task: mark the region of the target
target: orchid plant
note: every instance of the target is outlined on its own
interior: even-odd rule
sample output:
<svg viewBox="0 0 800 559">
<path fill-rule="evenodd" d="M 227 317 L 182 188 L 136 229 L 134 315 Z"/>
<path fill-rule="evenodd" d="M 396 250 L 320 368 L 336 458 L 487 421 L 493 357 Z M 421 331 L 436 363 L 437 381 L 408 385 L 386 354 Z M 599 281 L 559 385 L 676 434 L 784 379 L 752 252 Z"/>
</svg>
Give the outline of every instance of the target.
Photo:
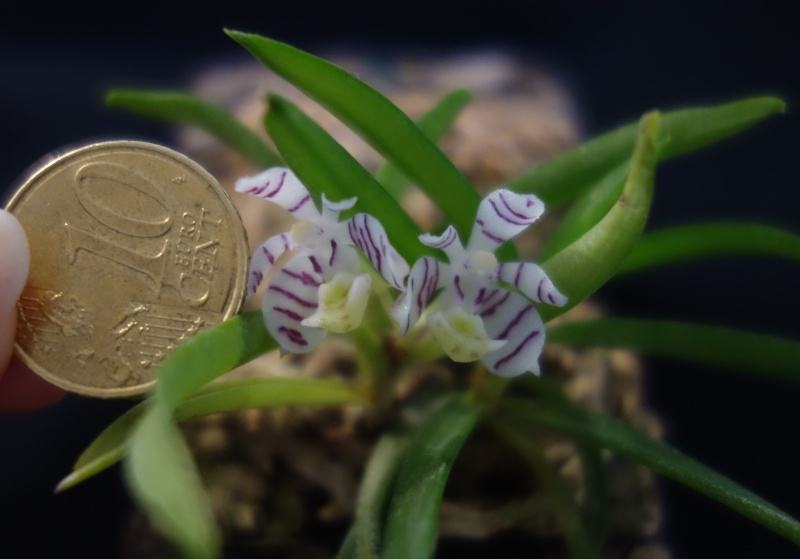
<svg viewBox="0 0 800 559">
<path fill-rule="evenodd" d="M 784 110 L 779 99 L 753 98 L 716 107 L 645 114 L 640 122 L 609 133 L 501 185 L 482 198 L 434 143 L 470 97 L 463 90 L 452 93 L 416 124 L 376 90 L 334 65 L 285 44 L 255 35 L 229 31 L 230 36 L 276 73 L 316 100 L 384 155 L 389 165 L 373 177 L 318 125 L 286 99 L 271 94 L 265 124 L 277 152 L 221 108 L 185 94 L 114 90 L 107 103 L 150 116 L 203 128 L 244 155 L 263 173 L 238 180 L 235 190 L 271 201 L 289 211 L 296 220 L 289 230 L 268 238 L 254 253 L 248 273 L 247 297 L 255 297 L 263 284 L 262 306 L 195 335 L 167 358 L 151 396 L 107 428 L 84 453 L 59 489 L 69 488 L 122 459 L 128 486 L 142 509 L 187 558 L 218 558 L 222 545 L 201 479 L 175 422 L 197 416 L 256 407 L 297 406 L 360 406 L 368 413 L 392 413 L 386 403 L 407 362 L 443 358 L 472 365 L 473 373 L 461 389 L 445 395 L 401 436 L 390 427 L 380 433 L 365 471 L 351 531 L 343 535 L 339 558 L 425 558 L 434 555 L 439 507 L 447 478 L 465 440 L 479 424 L 493 426 L 526 457 L 537 450 L 530 429 L 544 429 L 571 438 L 580 449 L 587 480 L 602 480 L 602 448 L 644 464 L 714 499 L 800 545 L 800 523 L 733 481 L 617 419 L 583 409 L 568 400 L 538 363 L 545 341 L 577 346 L 619 347 L 798 380 L 800 343 L 713 326 L 618 318 L 559 323 L 545 330 L 545 324 L 585 299 L 617 274 L 659 264 L 734 251 L 733 224 L 703 225 L 717 234 L 697 238 L 687 227 L 642 235 L 652 199 L 655 167 L 663 160 L 711 145 Z M 270 350 L 299 354 L 315 350 L 327 332 L 353 337 L 361 369 L 355 381 L 279 377 L 210 381 Z M 561 516 L 567 550 L 572 557 L 596 557 L 603 544 L 602 481 L 587 487 L 593 512 L 585 518 L 569 498 Z M 511 239 L 535 223 L 546 207 L 570 206 L 542 254 L 541 265 L 520 261 Z M 436 232 L 422 232 L 397 202 L 411 180 L 435 203 L 448 223 Z M 748 251 L 800 259 L 800 238 L 776 229 L 752 224 Z M 386 338 L 396 338 L 406 356 L 390 362 L 380 354 Z"/>
</svg>

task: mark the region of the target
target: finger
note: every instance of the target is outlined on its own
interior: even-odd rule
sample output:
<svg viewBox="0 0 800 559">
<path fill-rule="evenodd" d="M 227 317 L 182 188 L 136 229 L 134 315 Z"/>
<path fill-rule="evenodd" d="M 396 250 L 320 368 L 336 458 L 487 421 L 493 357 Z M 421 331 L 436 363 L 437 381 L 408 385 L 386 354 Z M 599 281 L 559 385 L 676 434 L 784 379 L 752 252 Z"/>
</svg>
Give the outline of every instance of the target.
<svg viewBox="0 0 800 559">
<path fill-rule="evenodd" d="M 0 380 L 0 413 L 16 413 L 40 410 L 53 404 L 60 400 L 66 394 L 63 390 L 51 384 L 31 371 L 16 357 L 12 357 L 4 376 Z"/>
<path fill-rule="evenodd" d="M 6 211 L 0 208 L 0 361 L 0 378 L 3 374 L 12 354 L 16 320 L 16 303 L 24 286 L 28 273 L 30 256 L 26 236 L 21 226 L 15 217 Z"/>
<path fill-rule="evenodd" d="M 28 273 L 30 255 L 26 237 L 22 228 L 14 216 L 0 208 L 0 412 L 12 412 L 31 411 L 43 408 L 61 399 L 64 394 L 62 390 L 50 384 L 33 373 L 20 361 L 12 357 L 16 320 L 16 303 L 23 289 Z"/>
</svg>

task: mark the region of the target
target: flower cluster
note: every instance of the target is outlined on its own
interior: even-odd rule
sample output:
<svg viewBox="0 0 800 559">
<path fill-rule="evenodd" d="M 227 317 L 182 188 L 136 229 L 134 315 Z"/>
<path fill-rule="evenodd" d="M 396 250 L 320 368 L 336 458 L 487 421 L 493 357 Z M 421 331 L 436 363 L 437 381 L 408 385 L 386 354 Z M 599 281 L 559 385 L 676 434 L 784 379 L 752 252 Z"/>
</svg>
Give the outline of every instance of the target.
<svg viewBox="0 0 800 559">
<path fill-rule="evenodd" d="M 271 168 L 256 176 L 240 179 L 235 186 L 236 190 L 269 200 L 288 210 L 297 220 L 288 233 L 282 233 L 267 239 L 253 255 L 248 273 L 247 296 L 251 297 L 265 278 L 270 278 L 262 304 L 266 328 L 286 352 L 306 353 L 318 345 L 327 331 L 343 333 L 360 326 L 365 311 L 372 277 L 368 273 L 356 274 L 361 261 L 353 245 L 363 252 L 388 283 L 400 289 L 410 268 L 391 245 L 381 224 L 371 215 L 360 213 L 343 222 L 339 222 L 339 213 L 354 207 L 356 197 L 332 203 L 323 196 L 321 213 L 315 207 L 308 191 L 288 168 Z"/>
<path fill-rule="evenodd" d="M 360 250 L 390 285 L 401 292 L 391 311 L 402 336 L 417 325 L 425 325 L 446 354 L 455 361 L 468 362 L 480 359 L 490 371 L 509 378 L 529 371 L 539 374 L 538 358 L 544 343 L 544 325 L 531 301 L 560 306 L 567 302 L 540 267 L 531 263 L 499 263 L 494 253 L 501 244 L 517 235 L 539 218 L 545 209 L 539 198 L 502 189 L 490 193 L 481 203 L 466 249 L 451 225 L 439 236 L 421 234 L 420 242 L 445 252 L 447 263 L 425 255 L 410 268 L 389 242 L 383 226 L 373 217 L 361 212 L 340 223 L 338 214 L 355 206 L 356 197 L 332 203 L 323 196 L 321 213 L 314 205 L 308 192 L 292 172 L 285 168 L 271 168 L 256 176 L 238 180 L 235 190 L 268 199 L 288 210 L 297 220 L 289 232 L 268 238 L 254 254 L 248 274 L 247 293 L 250 298 L 262 282 L 268 282 L 262 305 L 266 328 L 286 352 L 307 352 L 317 346 L 327 331 L 342 333 L 358 327 L 364 317 L 371 281 L 369 273 L 358 273 L 361 260 L 355 250 Z"/>
</svg>

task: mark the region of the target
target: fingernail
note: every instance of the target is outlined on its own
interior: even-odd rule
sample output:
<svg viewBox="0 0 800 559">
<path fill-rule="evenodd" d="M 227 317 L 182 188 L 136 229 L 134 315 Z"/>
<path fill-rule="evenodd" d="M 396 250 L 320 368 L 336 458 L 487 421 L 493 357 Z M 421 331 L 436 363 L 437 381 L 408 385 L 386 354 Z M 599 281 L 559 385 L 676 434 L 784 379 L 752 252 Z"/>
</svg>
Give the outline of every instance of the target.
<svg viewBox="0 0 800 559">
<path fill-rule="evenodd" d="M 14 306 L 22 291 L 28 274 L 30 259 L 29 249 L 26 236 L 22 227 L 16 218 L 6 210 L 0 209 L 0 317 L 6 316 Z"/>
</svg>

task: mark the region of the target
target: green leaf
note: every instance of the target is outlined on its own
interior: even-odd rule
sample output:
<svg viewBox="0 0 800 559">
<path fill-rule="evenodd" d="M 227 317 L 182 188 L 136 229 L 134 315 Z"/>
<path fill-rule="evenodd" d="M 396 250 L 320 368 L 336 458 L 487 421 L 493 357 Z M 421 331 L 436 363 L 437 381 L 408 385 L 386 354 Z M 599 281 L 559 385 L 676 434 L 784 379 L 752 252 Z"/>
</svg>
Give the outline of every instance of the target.
<svg viewBox="0 0 800 559">
<path fill-rule="evenodd" d="M 605 539 L 608 527 L 607 512 L 608 504 L 607 477 L 605 471 L 605 465 L 599 450 L 593 446 L 578 442 L 576 448 L 581 461 L 584 483 L 586 487 L 587 513 L 587 532 L 592 549 L 599 551 Z"/>
<path fill-rule="evenodd" d="M 418 127 L 432 142 L 437 142 L 450 128 L 452 124 L 463 108 L 472 98 L 471 93 L 464 89 L 457 89 L 447 95 L 435 106 L 416 121 Z M 387 160 L 377 172 L 375 178 L 395 200 L 400 201 L 405 193 L 410 181 L 407 176 L 392 163 Z"/>
<path fill-rule="evenodd" d="M 195 335 L 179 346 L 166 358 L 159 373 L 155 391 L 161 402 L 167 409 L 172 410 L 189 396 L 220 376 L 243 364 L 269 351 L 277 349 L 278 345 L 266 331 L 261 310 L 256 310 L 242 313 Z"/>
<path fill-rule="evenodd" d="M 568 297 L 568 303 L 563 307 L 538 306 L 545 321 L 561 314 L 586 298 L 611 278 L 628 255 L 640 236 L 648 217 L 653 193 L 655 167 L 657 162 L 655 142 L 659 132 L 659 113 L 649 113 L 643 116 L 623 191 L 613 206 L 597 224 L 580 238 L 550 258 L 543 262 L 542 267 L 559 290 Z"/>
<path fill-rule="evenodd" d="M 212 512 L 191 456 L 176 425 L 172 422 L 169 412 L 164 406 L 151 404 L 142 420 L 137 425 L 124 470 L 126 482 L 133 497 L 140 507 L 145 510 L 156 528 L 178 546 L 186 557 L 193 559 L 213 559 L 219 555 L 220 537 L 213 518 Z"/>
<path fill-rule="evenodd" d="M 336 556 L 336 559 L 357 559 L 356 550 L 356 540 L 354 528 L 351 528 L 346 535 L 346 536 L 342 543 Z"/>
<path fill-rule="evenodd" d="M 209 385 L 179 404 L 174 413 L 174 419 L 178 422 L 207 415 L 251 409 L 262 409 L 283 406 L 324 406 L 363 403 L 362 399 L 347 385 L 335 380 L 286 377 L 269 377 L 225 380 Z M 129 437 L 144 412 L 147 403 L 143 402 L 125 413 L 102 432 L 79 457 L 71 473 L 57 486 L 57 491 L 65 490 L 108 468 L 123 457 Z"/>
<path fill-rule="evenodd" d="M 689 361 L 800 383 L 800 342 L 762 334 L 706 325 L 656 320 L 620 318 L 602 318 L 590 321 L 559 324 L 548 329 L 548 342 L 582 346 L 627 348 L 648 354 Z"/>
<path fill-rule="evenodd" d="M 777 228 L 751 223 L 710 223 L 682 226 L 644 234 L 621 268 L 620 272 L 630 272 L 650 267 L 678 262 L 725 255 L 754 255 L 775 256 L 800 261 L 800 237 Z"/>
<path fill-rule="evenodd" d="M 634 123 L 605 134 L 581 145 L 509 181 L 510 188 L 522 192 L 535 193 L 549 206 L 556 206 L 576 197 L 629 156 L 637 134 L 638 125 Z M 659 159 L 664 160 L 711 145 L 753 126 L 769 116 L 785 112 L 785 104 L 778 99 L 769 97 L 758 97 L 709 108 L 697 108 L 673 111 L 662 115 L 662 129 L 659 144 Z"/>
<path fill-rule="evenodd" d="M 468 238 L 481 199 L 470 183 L 432 141 L 399 109 L 380 93 L 335 65 L 283 43 L 253 34 L 225 30 L 228 35 L 248 50 L 265 65 L 325 107 L 334 115 L 360 135 L 418 185 L 442 211 L 448 221 L 454 225 L 462 238 Z"/>
<path fill-rule="evenodd" d="M 358 559 L 379 559 L 383 524 L 391 492 L 399 470 L 402 457 L 408 443 L 408 436 L 388 432 L 380 438 L 373 451 L 365 470 L 362 480 L 356 505 L 354 534 Z"/>
<path fill-rule="evenodd" d="M 150 398 L 145 416 L 136 426 L 130 440 L 128 453 L 123 465 L 127 484 L 133 496 L 157 529 L 178 546 L 183 554 L 192 559 L 211 559 L 219 554 L 219 536 L 199 476 L 188 449 L 172 419 L 172 414 L 177 405 L 215 378 L 277 346 L 266 331 L 260 310 L 241 314 L 195 335 L 179 346 L 164 360 L 154 392 Z"/>
<path fill-rule="evenodd" d="M 539 255 L 539 260 L 546 260 L 578 239 L 598 223 L 614 205 L 623 189 L 631 161 L 626 161 L 612 169 L 606 174 L 573 204 L 548 239 L 546 244 Z"/>
<path fill-rule="evenodd" d="M 281 153 L 297 176 L 313 195 L 319 208 L 322 192 L 331 200 L 337 201 L 354 196 L 359 196 L 354 210 L 371 214 L 382 223 L 395 249 L 411 264 L 428 251 L 418 240 L 419 228 L 398 204 L 352 156 L 317 124 L 289 101 L 273 94 L 269 99 L 269 108 L 266 118 L 267 130 Z"/>
<path fill-rule="evenodd" d="M 464 394 L 453 398 L 432 414 L 412 438 L 401 464 L 386 523 L 384 541 L 384 559 L 424 559 L 432 556 L 436 545 L 439 509 L 445 484 L 453 464 L 463 443 L 474 427 L 482 410 L 474 404 L 470 403 Z"/>
<path fill-rule="evenodd" d="M 516 424 L 549 429 L 590 444 L 609 449 L 638 462 L 699 492 L 725 505 L 800 546 L 800 523 L 790 516 L 743 487 L 704 465 L 659 441 L 652 439 L 624 422 L 600 414 L 583 411 L 573 405 L 566 406 L 550 401 L 535 399 L 508 398 L 501 405 L 500 416 Z"/>
<path fill-rule="evenodd" d="M 84 451 L 73 466 L 73 471 L 58 483 L 55 492 L 60 492 L 73 487 L 110 467 L 122 459 L 128 449 L 127 444 L 132 432 L 144 414 L 147 402 L 142 402 L 121 416 L 105 429 L 101 433 Z"/>
<path fill-rule="evenodd" d="M 179 124 L 195 126 L 206 131 L 236 151 L 255 165 L 261 168 L 276 166 L 282 164 L 281 158 L 254 132 L 245 126 L 223 108 L 196 97 L 181 93 L 171 92 L 159 92 L 124 90 L 112 90 L 106 96 L 105 101 L 108 106 L 127 110 L 142 115 Z"/>
</svg>

